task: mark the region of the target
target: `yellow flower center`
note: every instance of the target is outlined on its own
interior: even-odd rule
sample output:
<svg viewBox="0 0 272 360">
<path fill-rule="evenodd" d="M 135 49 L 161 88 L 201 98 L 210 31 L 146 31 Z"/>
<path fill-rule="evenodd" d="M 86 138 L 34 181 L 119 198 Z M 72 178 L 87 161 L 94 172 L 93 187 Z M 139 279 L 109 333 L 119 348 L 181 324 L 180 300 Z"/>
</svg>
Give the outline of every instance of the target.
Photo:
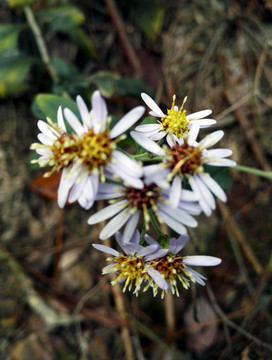
<svg viewBox="0 0 272 360">
<path fill-rule="evenodd" d="M 122 280 L 125 279 L 125 283 L 123 289 L 123 293 L 128 289 L 130 292 L 134 283 L 135 287 L 134 293 L 135 292 L 137 296 L 143 281 L 147 281 L 151 284 L 153 279 L 150 279 L 148 274 L 145 272 L 144 265 L 144 261 L 142 257 L 138 257 L 134 255 L 128 255 L 120 254 L 119 256 L 112 258 L 106 259 L 109 261 L 114 261 L 115 264 L 111 265 L 113 266 L 108 268 L 102 273 L 105 274 L 110 271 L 115 270 L 118 275 L 116 279 L 112 281 L 112 285 L 113 285 Z"/>
<path fill-rule="evenodd" d="M 183 107 L 187 99 L 188 98 L 185 98 L 181 107 L 177 111 L 175 108 L 175 104 L 176 96 L 174 95 L 171 109 L 167 109 L 167 116 L 164 117 L 160 120 L 164 131 L 167 131 L 168 133 L 176 135 L 178 138 L 182 137 L 184 133 L 188 130 L 188 125 L 190 120 L 186 120 L 186 110 L 183 110 Z"/>
<path fill-rule="evenodd" d="M 161 274 L 164 278 L 166 280 L 170 283 L 171 289 L 172 294 L 179 296 L 179 291 L 177 286 L 179 281 L 186 290 L 190 285 L 190 280 L 195 281 L 190 273 L 191 272 L 186 271 L 186 266 L 183 262 L 183 258 L 180 254 L 172 255 L 169 254 L 159 259 L 157 259 L 150 261 L 150 265 Z M 163 291 L 162 297 L 164 293 Z"/>
<path fill-rule="evenodd" d="M 106 165 L 111 158 L 112 153 L 116 146 L 116 140 L 112 141 L 109 136 L 108 130 L 95 134 L 92 128 L 80 138 L 72 134 L 63 133 L 50 148 L 53 154 L 52 158 L 49 162 L 49 165 L 53 166 L 51 173 L 72 165 L 73 161 L 77 159 L 81 161 L 86 167 L 87 171 L 91 172 L 98 167 Z"/>
</svg>

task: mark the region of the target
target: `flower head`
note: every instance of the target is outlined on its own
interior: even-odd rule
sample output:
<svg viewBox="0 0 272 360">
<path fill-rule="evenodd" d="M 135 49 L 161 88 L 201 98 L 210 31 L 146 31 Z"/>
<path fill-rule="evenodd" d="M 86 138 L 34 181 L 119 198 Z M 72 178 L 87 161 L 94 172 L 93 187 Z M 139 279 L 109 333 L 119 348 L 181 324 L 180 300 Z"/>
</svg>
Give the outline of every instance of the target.
<svg viewBox="0 0 272 360">
<path fill-rule="evenodd" d="M 221 140 L 224 135 L 223 131 L 219 130 L 205 136 L 199 143 L 196 141 L 199 131 L 199 125 L 195 124 L 191 128 L 188 133 L 186 138 L 180 138 L 177 143 L 170 147 L 167 146 L 161 147 L 152 140 L 135 131 L 131 131 L 132 138 L 143 147 L 154 154 L 162 157 L 163 163 L 149 166 L 149 169 L 147 181 L 155 176 L 161 179 L 165 179 L 172 182 L 170 193 L 170 202 L 175 205 L 178 201 L 179 195 L 182 190 L 182 184 L 183 180 L 187 179 L 193 191 L 199 195 L 199 204 L 205 214 L 209 216 L 215 207 L 215 202 L 213 194 L 225 203 L 226 195 L 224 191 L 205 169 L 205 165 L 229 167 L 237 165 L 234 161 L 225 158 L 232 154 L 232 150 L 223 148 L 215 149 L 208 149 Z"/>
<path fill-rule="evenodd" d="M 127 288 L 130 292 L 133 286 L 135 286 L 134 292 L 137 296 L 143 283 L 145 283 L 144 292 L 151 286 L 152 288 L 154 283 L 153 277 L 155 277 L 161 288 L 166 290 L 168 285 L 161 275 L 153 268 L 146 266 L 145 257 L 153 252 L 157 249 L 158 245 L 154 244 L 144 247 L 139 244 L 140 240 L 140 235 L 138 231 L 135 231 L 129 243 L 125 242 L 124 241 L 120 233 L 116 233 L 116 239 L 123 252 L 118 252 L 117 250 L 101 244 L 93 244 L 94 248 L 105 253 L 112 255 L 111 257 L 107 258 L 107 261 L 111 261 L 112 263 L 102 269 L 102 274 L 106 274 L 115 272 L 117 275 L 116 279 L 112 281 L 112 286 L 118 282 L 125 282 L 123 289 L 124 292 Z"/>
<path fill-rule="evenodd" d="M 157 124 L 150 124 L 140 125 L 136 127 L 136 130 L 143 133 L 146 136 L 153 140 L 157 140 L 162 139 L 165 135 L 169 146 L 173 146 L 180 138 L 186 137 L 189 130 L 193 124 L 198 124 L 202 128 L 208 127 L 216 122 L 214 119 L 204 119 L 213 112 L 210 110 L 205 110 L 190 114 L 191 115 L 186 115 L 186 110 L 184 109 L 184 105 L 187 99 L 187 96 L 183 101 L 182 106 L 179 108 L 175 105 L 176 97 L 174 94 L 171 108 L 167 110 L 167 114 L 164 113 L 150 96 L 144 93 L 141 94 L 143 100 L 151 109 L 150 114 L 160 119 Z"/>
<path fill-rule="evenodd" d="M 65 107 L 64 112 L 65 119 L 72 129 L 72 134 L 67 131 L 61 107 L 59 107 L 57 115 L 57 125 L 48 118 L 48 123 L 41 120 L 38 121 L 38 126 L 41 133 L 37 135 L 41 143 L 32 144 L 31 149 L 35 149 L 40 156 L 38 162 L 40 166 L 52 166 L 51 171 L 47 172 L 45 176 L 49 176 L 54 172 L 62 170 L 62 174 L 58 191 L 58 205 L 63 208 L 67 200 L 70 202 L 78 201 L 81 206 L 87 209 L 93 205 L 97 191 L 99 181 L 105 181 L 105 174 L 109 173 L 113 173 L 127 183 L 136 187 L 142 187 L 142 183 L 140 179 L 142 172 L 137 163 L 121 152 L 117 150 L 116 144 L 123 138 L 122 134 L 142 116 L 144 112 L 144 107 L 140 106 L 133 109 L 122 118 L 119 121 L 112 129 L 109 128 L 110 118 L 108 115 L 106 104 L 99 91 L 95 91 L 92 96 L 92 109 L 90 112 L 85 103 L 81 97 L 77 96 L 76 100 L 81 119 L 81 122 L 74 113 L 69 109 Z"/>
<path fill-rule="evenodd" d="M 146 234 L 145 239 L 149 246 L 153 245 L 157 245 L 157 249 L 152 253 L 146 256 L 145 259 L 148 265 L 153 268 L 167 281 L 168 286 L 168 290 L 162 289 L 162 298 L 165 291 L 171 290 L 172 294 L 179 296 L 178 283 L 181 283 L 186 290 L 190 286 L 190 282 L 196 282 L 203 286 L 205 285 L 205 277 L 189 267 L 187 266 L 214 266 L 221 263 L 221 259 L 211 256 L 196 255 L 194 256 L 182 256 L 180 252 L 187 243 L 189 239 L 188 235 L 182 235 L 177 238 L 170 238 L 168 248 L 162 248 L 156 240 Z M 153 277 L 155 281 L 154 288 L 155 293 L 158 288 L 161 288 L 159 282 L 155 283 L 157 278 Z"/>
<path fill-rule="evenodd" d="M 144 186 L 140 189 L 130 186 L 106 183 L 100 184 L 96 199 L 99 200 L 111 200 L 112 204 L 97 212 L 87 220 L 90 225 L 112 218 L 100 233 L 100 239 L 105 239 L 111 236 L 123 226 L 126 224 L 123 239 L 128 242 L 138 224 L 140 215 L 143 216 L 146 228 L 148 229 L 150 221 L 150 211 L 156 217 L 159 222 L 164 222 L 175 231 L 180 234 L 187 233 L 186 226 L 193 227 L 197 227 L 197 222 L 192 215 L 198 215 L 200 212 L 200 208 L 196 201 L 200 198 L 191 191 L 185 189 L 179 193 L 179 197 L 174 208 L 169 200 L 169 194 L 172 188 L 161 188 L 156 182 L 156 175 L 154 175 L 154 182 L 147 182 L 145 177 L 142 179 Z M 145 166 L 142 171 L 145 173 Z"/>
</svg>

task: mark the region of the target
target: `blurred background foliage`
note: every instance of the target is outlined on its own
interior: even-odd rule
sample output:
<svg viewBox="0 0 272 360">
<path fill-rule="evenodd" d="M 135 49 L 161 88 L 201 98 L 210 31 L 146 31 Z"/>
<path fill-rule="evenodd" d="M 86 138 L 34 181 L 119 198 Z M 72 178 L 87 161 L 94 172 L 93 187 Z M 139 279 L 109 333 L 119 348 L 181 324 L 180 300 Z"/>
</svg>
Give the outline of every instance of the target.
<svg viewBox="0 0 272 360">
<path fill-rule="evenodd" d="M 271 272 L 272 268 L 271 245 L 271 181 L 262 178 L 224 169 L 213 174 L 228 193 L 228 205 L 218 203 L 218 210 L 209 218 L 199 217 L 199 227 L 190 233 L 192 240 L 187 253 L 198 251 L 223 258 L 222 266 L 207 272 L 208 285 L 205 289 L 194 287 L 177 299 L 154 300 L 148 292 L 137 299 L 129 294 L 124 296 L 125 310 L 119 309 L 108 278 L 101 279 L 101 270 L 106 261 L 91 249 L 91 242 L 97 242 L 99 229 L 85 224 L 90 213 L 71 205 L 60 212 L 55 203 L 58 175 L 45 182 L 40 172 L 29 168 L 30 146 L 37 134 L 36 119 L 56 118 L 58 105 L 67 106 L 76 112 L 75 97 L 79 93 L 89 105 L 92 92 L 98 88 L 107 100 L 110 113 L 116 114 L 114 121 L 133 106 L 141 104 L 140 93 L 146 91 L 158 101 L 164 111 L 170 106 L 173 94 L 177 94 L 177 105 L 181 104 L 184 96 L 188 96 L 186 107 L 189 113 L 211 107 L 217 123 L 212 129 L 225 129 L 222 146 L 233 149 L 233 159 L 245 165 L 271 172 L 272 150 L 272 69 L 272 5 L 271 0 L 206 0 L 129 0 L 78 1 L 66 0 L 0 0 L 0 231 L 1 235 L 0 258 L 0 360 L 140 359 L 206 359 L 271 359 L 272 318 L 271 297 Z M 130 314 L 124 327 L 122 311 Z M 145 122 L 155 121 L 146 117 Z"/>
</svg>

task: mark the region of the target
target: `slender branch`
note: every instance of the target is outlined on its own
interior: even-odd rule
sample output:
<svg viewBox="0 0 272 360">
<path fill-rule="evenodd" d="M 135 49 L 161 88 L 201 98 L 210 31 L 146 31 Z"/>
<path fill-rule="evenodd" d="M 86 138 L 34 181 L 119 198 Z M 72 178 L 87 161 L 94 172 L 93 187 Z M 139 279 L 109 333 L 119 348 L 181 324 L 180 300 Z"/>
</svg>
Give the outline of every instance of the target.
<svg viewBox="0 0 272 360">
<path fill-rule="evenodd" d="M 236 170 L 252 174 L 258 176 L 266 178 L 272 180 L 272 171 L 266 171 L 258 169 L 245 166 L 241 165 L 237 165 L 232 169 Z"/>
<path fill-rule="evenodd" d="M 155 230 L 158 235 L 164 235 L 164 234 L 160 228 L 156 220 L 152 211 L 151 210 L 147 211 L 149 212 L 150 220 Z"/>
<path fill-rule="evenodd" d="M 34 14 L 32 10 L 29 6 L 25 6 L 24 9 L 23 8 L 28 23 L 32 31 L 36 41 L 42 60 L 48 71 L 53 82 L 55 83 L 59 83 L 59 78 L 53 65 L 50 59 L 50 57 L 39 26 L 34 16 Z"/>
</svg>

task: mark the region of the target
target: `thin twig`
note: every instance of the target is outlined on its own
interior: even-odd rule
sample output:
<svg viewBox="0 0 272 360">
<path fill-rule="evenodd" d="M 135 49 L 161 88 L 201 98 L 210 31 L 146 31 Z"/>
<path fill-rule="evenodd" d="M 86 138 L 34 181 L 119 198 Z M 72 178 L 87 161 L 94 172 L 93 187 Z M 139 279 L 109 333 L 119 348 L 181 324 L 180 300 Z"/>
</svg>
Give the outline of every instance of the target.
<svg viewBox="0 0 272 360">
<path fill-rule="evenodd" d="M 225 222 L 227 230 L 228 229 L 229 229 L 229 233 L 231 233 L 235 238 L 239 244 L 244 254 L 247 259 L 251 264 L 256 273 L 259 274 L 263 272 L 263 268 L 251 249 L 248 244 L 241 230 L 236 223 L 235 219 L 234 218 L 226 205 L 217 200 L 217 204 L 220 211 Z"/>
<path fill-rule="evenodd" d="M 126 360 L 134 360 L 133 346 L 132 343 L 129 328 L 126 322 L 127 318 L 127 312 L 124 299 L 124 295 L 123 294 L 119 283 L 118 282 L 113 286 L 112 287 L 112 293 L 114 297 L 116 308 L 122 321 L 121 330 L 121 337 L 122 339 L 125 352 L 125 356 Z M 111 242 L 109 238 L 105 240 L 104 241 L 105 245 L 110 247 L 111 246 Z M 98 211 L 102 209 L 103 207 L 103 202 L 98 202 Z M 109 274 L 111 280 L 115 280 L 114 274 Z M 105 221 L 101 222 L 100 226 L 102 229 L 105 225 Z"/>
<path fill-rule="evenodd" d="M 271 352 L 272 352 L 272 345 L 269 344 L 263 341 L 251 334 L 229 319 L 225 314 L 217 302 L 213 291 L 209 284 L 207 284 L 206 287 L 207 292 L 214 309 L 217 314 L 218 314 L 222 321 L 224 323 L 228 326 L 236 330 L 237 332 L 245 337 L 259 346 L 264 348 Z"/>
<path fill-rule="evenodd" d="M 53 65 L 50 59 L 50 57 L 45 43 L 39 26 L 35 18 L 32 10 L 29 6 L 25 6 L 23 10 L 24 10 L 25 15 L 29 25 L 32 31 L 36 41 L 43 62 L 47 69 L 49 74 L 50 74 L 51 78 L 54 83 L 59 83 L 59 78 Z"/>
<path fill-rule="evenodd" d="M 123 49 L 126 56 L 136 72 L 140 75 L 142 72 L 142 67 L 140 62 L 136 54 L 127 37 L 125 29 L 125 25 L 121 17 L 115 4 L 114 0 L 104 0 L 107 10 L 116 31 L 120 40 L 121 46 Z"/>
</svg>

